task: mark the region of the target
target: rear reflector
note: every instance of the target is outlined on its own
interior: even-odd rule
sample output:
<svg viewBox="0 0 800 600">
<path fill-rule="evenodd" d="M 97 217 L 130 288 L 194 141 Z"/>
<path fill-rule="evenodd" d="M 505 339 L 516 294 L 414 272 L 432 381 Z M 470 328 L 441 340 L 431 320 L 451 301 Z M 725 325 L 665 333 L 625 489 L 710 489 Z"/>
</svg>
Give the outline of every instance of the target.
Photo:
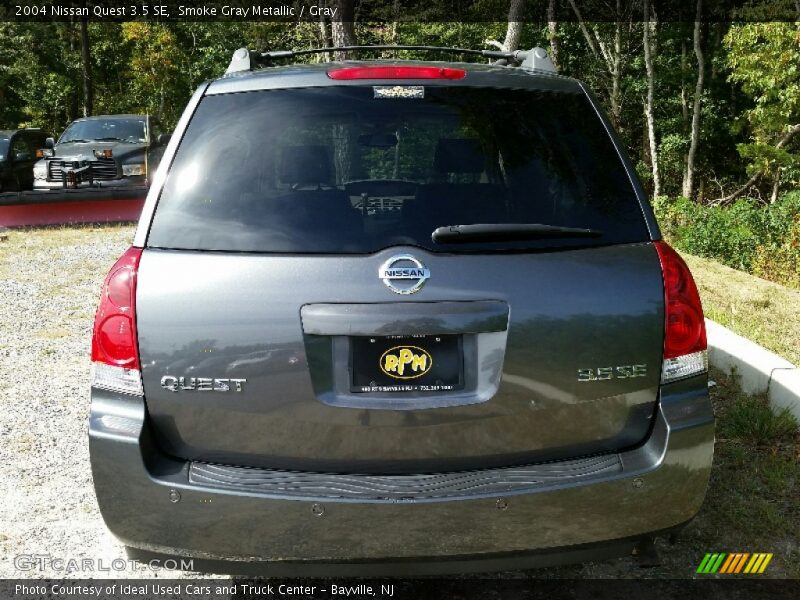
<svg viewBox="0 0 800 600">
<path fill-rule="evenodd" d="M 708 368 L 707 351 L 704 350 L 679 357 L 664 359 L 661 379 L 663 383 L 679 379 L 699 373 L 705 372 Z"/>
<path fill-rule="evenodd" d="M 435 79 L 456 80 L 463 79 L 466 75 L 466 70 L 460 69 L 426 66 L 366 66 L 362 67 L 349 67 L 332 70 L 327 73 L 328 77 L 335 80 L 385 79 Z"/>
<path fill-rule="evenodd" d="M 140 371 L 136 369 L 127 369 L 123 367 L 112 366 L 96 361 L 93 365 L 93 386 L 99 388 L 122 393 L 137 395 L 143 395 L 143 390 Z"/>
<path fill-rule="evenodd" d="M 655 241 L 654 245 L 658 253 L 661 263 L 665 297 L 665 320 L 662 383 L 707 371 L 707 343 L 703 312 L 700 299 L 695 283 L 687 265 L 676 251 L 663 241 Z"/>
<path fill-rule="evenodd" d="M 95 319 L 92 343 L 92 359 L 95 368 L 93 385 L 114 391 L 142 395 L 142 388 L 136 326 L 135 297 L 137 272 L 142 250 L 138 248 L 129 248 L 109 271 L 102 288 L 100 300 Z"/>
</svg>

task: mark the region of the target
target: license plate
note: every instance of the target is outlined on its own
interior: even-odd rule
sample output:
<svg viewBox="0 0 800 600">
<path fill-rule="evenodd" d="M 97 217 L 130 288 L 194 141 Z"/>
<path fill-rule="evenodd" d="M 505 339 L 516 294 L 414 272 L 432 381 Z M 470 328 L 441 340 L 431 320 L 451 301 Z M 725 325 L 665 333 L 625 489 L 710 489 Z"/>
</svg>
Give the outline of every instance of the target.
<svg viewBox="0 0 800 600">
<path fill-rule="evenodd" d="M 350 338 L 352 383 L 351 392 L 439 392 L 463 389 L 463 356 L 461 335 L 443 335 L 438 336 L 411 336 L 355 337 Z"/>
</svg>

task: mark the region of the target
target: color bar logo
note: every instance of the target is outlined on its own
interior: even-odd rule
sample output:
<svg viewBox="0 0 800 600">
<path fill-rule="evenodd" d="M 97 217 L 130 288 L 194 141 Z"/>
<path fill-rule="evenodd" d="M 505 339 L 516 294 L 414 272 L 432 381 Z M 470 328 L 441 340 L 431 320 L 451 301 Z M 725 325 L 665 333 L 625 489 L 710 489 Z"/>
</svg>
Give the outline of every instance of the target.
<svg viewBox="0 0 800 600">
<path fill-rule="evenodd" d="M 701 562 L 696 572 L 699 574 L 763 574 L 773 556 L 773 553 L 707 553 Z"/>
</svg>

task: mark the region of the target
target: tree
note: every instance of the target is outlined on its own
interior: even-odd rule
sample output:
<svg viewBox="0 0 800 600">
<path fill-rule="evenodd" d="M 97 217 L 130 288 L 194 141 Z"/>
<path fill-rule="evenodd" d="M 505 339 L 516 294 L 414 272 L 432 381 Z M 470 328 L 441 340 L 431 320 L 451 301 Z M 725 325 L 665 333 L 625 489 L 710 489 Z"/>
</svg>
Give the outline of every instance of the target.
<svg viewBox="0 0 800 600">
<path fill-rule="evenodd" d="M 693 40 L 694 50 L 698 65 L 698 74 L 696 83 L 692 116 L 690 146 L 687 158 L 686 168 L 682 191 L 684 197 L 691 198 L 694 193 L 694 184 L 695 164 L 700 135 L 701 109 L 701 104 L 704 87 L 704 76 L 705 66 L 702 48 L 702 0 L 697 0 L 696 17 L 694 28 Z"/>
<path fill-rule="evenodd" d="M 81 52 L 82 77 L 83 85 L 83 117 L 93 115 L 94 97 L 94 90 L 92 77 L 91 54 L 91 49 L 88 28 L 88 24 L 86 19 L 81 19 L 80 24 Z"/>
<path fill-rule="evenodd" d="M 548 26 L 548 37 L 550 45 L 550 57 L 555 67 L 559 70 L 560 52 L 559 23 L 556 19 L 556 8 L 557 0 L 549 0 L 547 12 Z"/>
<path fill-rule="evenodd" d="M 649 0 L 643 0 L 643 49 L 647 80 L 647 90 L 645 106 L 645 114 L 647 123 L 649 147 L 653 181 L 653 194 L 655 198 L 661 195 L 661 184 L 658 161 L 658 152 L 654 112 L 654 97 L 655 79 L 651 43 L 651 30 L 655 30 L 655 21 L 651 25 L 650 5 Z"/>
<path fill-rule="evenodd" d="M 772 179 L 771 201 L 776 199 L 782 176 L 794 174 L 795 180 L 800 179 L 800 158 L 793 142 L 800 137 L 800 25 L 782 22 L 758 22 L 732 26 L 724 40 L 727 64 L 731 70 L 730 81 L 740 85 L 743 91 L 753 99 L 753 105 L 743 113 L 742 126 L 749 132 L 749 140 L 737 146 L 738 153 L 746 162 L 749 179 L 735 191 L 717 200 L 718 203 L 729 203 L 741 196 L 762 179 Z"/>
<path fill-rule="evenodd" d="M 324 14 L 320 11 L 319 21 L 318 22 L 320 42 L 320 47 L 331 47 L 333 44 L 331 31 L 326 21 Z M 326 52 L 323 57 L 326 62 L 330 60 L 330 54 Z"/>
<path fill-rule="evenodd" d="M 502 46 L 505 51 L 510 52 L 518 49 L 523 25 L 521 19 L 524 7 L 525 0 L 511 0 L 508 15 L 508 24 L 505 38 Z"/>
<path fill-rule="evenodd" d="M 519 41 L 521 36 L 523 23 L 521 21 L 525 0 L 511 0 L 509 8 L 506 32 L 503 43 L 493 39 L 485 39 L 484 44 L 494 46 L 505 52 L 511 52 L 517 50 L 519 46 Z"/>
<path fill-rule="evenodd" d="M 334 160 L 336 164 L 336 171 L 343 181 L 351 180 L 360 175 L 359 154 L 356 126 L 336 123 L 333 127 L 334 147 Z M 335 0 L 337 18 L 331 22 L 333 47 L 352 46 L 358 45 L 354 25 L 354 11 L 353 0 Z M 335 60 L 345 60 L 347 56 L 345 52 L 334 52 Z"/>
<path fill-rule="evenodd" d="M 575 0 L 568 0 L 575 16 L 580 30 L 594 58 L 603 65 L 605 72 L 605 85 L 610 106 L 610 115 L 613 122 L 616 127 L 623 129 L 622 108 L 622 76 L 624 47 L 623 46 L 623 21 L 624 17 L 622 0 L 616 0 L 614 16 L 615 22 L 603 26 L 605 33 L 601 33 L 601 27 L 596 23 L 592 25 L 591 30 L 584 20 Z M 610 33 L 611 39 L 607 37 Z"/>
<path fill-rule="evenodd" d="M 331 22 L 331 28 L 333 47 L 353 46 L 357 44 L 354 25 L 354 4 L 353 0 L 334 0 L 334 4 L 337 9 L 336 14 L 338 17 Z M 335 59 L 340 61 L 346 59 L 346 52 L 335 52 Z"/>
<path fill-rule="evenodd" d="M 185 61 L 183 54 L 185 49 L 178 43 L 175 28 L 163 23 L 135 21 L 123 23 L 122 31 L 123 39 L 132 45 L 130 69 L 132 78 L 131 93 L 131 105 L 138 112 L 156 113 L 164 122 L 175 123 L 188 95 L 185 80 L 185 71 L 182 67 Z"/>
</svg>

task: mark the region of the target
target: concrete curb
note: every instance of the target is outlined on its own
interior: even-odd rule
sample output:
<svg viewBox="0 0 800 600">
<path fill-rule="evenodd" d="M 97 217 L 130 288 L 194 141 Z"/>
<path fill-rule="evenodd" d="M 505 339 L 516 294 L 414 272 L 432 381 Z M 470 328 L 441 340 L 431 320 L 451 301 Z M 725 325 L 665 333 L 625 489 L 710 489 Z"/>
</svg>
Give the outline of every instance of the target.
<svg viewBox="0 0 800 600">
<path fill-rule="evenodd" d="M 800 368 L 753 342 L 738 335 L 716 322 L 706 319 L 709 359 L 711 365 L 725 372 L 735 369 L 740 378 L 740 384 L 743 391 L 752 394 L 766 393 L 771 406 L 777 411 L 787 407 L 800 424 Z"/>
</svg>

